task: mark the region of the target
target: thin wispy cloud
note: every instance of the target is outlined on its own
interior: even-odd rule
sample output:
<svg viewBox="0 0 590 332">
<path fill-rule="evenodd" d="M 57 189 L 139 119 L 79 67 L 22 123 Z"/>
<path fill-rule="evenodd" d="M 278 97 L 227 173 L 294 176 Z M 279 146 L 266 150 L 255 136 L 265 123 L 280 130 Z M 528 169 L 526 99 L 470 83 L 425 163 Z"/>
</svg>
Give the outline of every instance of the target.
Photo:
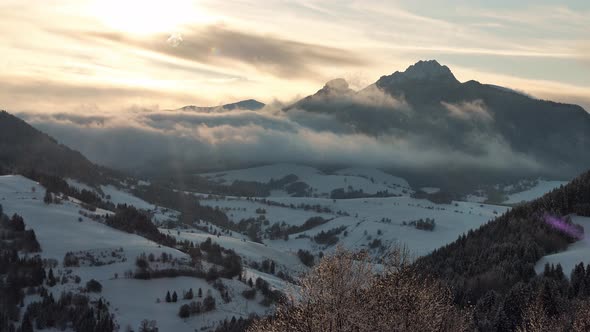
<svg viewBox="0 0 590 332">
<path fill-rule="evenodd" d="M 205 27 L 193 27 L 186 29 L 181 42 L 177 37 L 174 41 L 174 45 L 170 45 L 170 36 L 164 44 L 165 35 L 158 35 L 148 38 L 136 38 L 120 33 L 112 33 L 90 32 L 84 34 L 88 37 L 111 41 L 125 45 L 133 45 L 140 48 L 195 62 L 220 66 L 231 65 L 238 67 L 242 64 L 251 66 L 262 72 L 267 72 L 275 76 L 302 77 L 320 74 L 317 66 L 363 66 L 366 61 L 352 51 L 314 44 L 299 42 L 277 38 L 271 35 L 261 35 L 238 31 L 219 26 L 207 26 Z"/>
</svg>

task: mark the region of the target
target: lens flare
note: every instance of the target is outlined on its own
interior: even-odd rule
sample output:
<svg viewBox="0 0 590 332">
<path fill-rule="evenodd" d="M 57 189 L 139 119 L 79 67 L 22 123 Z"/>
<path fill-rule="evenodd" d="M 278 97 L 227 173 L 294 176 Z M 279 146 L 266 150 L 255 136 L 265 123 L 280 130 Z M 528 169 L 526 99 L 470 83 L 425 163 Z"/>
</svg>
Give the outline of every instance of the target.
<svg viewBox="0 0 590 332">
<path fill-rule="evenodd" d="M 571 223 L 567 222 L 565 219 L 547 214 L 544 217 L 544 222 L 549 225 L 555 229 L 564 233 L 578 240 L 584 239 L 584 230 L 581 226 Z"/>
</svg>

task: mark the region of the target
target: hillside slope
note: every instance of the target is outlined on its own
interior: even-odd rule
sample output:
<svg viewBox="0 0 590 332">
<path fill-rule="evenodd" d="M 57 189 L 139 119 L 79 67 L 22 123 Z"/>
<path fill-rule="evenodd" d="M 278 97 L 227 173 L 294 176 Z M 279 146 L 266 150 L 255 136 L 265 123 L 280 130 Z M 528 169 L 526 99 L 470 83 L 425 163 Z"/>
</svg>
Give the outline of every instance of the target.
<svg viewBox="0 0 590 332">
<path fill-rule="evenodd" d="M 590 274 L 585 275 L 583 262 L 581 268 L 582 281 L 572 273 L 571 282 L 566 279 L 572 271 L 564 270 L 561 265 L 541 267 L 537 264 L 565 262 L 568 268 L 577 263 L 570 260 L 579 258 L 582 251 L 586 257 L 590 254 L 584 240 L 583 228 L 572 223 L 569 215 L 590 216 L 590 171 L 578 177 L 567 185 L 553 191 L 534 201 L 517 206 L 494 220 L 460 237 L 454 242 L 418 260 L 416 265 L 419 270 L 447 281 L 454 291 L 455 301 L 463 306 L 476 304 L 475 313 L 479 328 L 485 330 L 513 330 L 524 319 L 527 306 L 536 296 L 541 297 L 543 308 L 548 316 L 567 315 L 574 305 L 573 300 L 589 295 L 579 283 L 590 283 Z M 585 218 L 574 217 L 573 220 L 588 225 Z M 559 303 L 559 309 L 552 307 L 552 303 Z M 569 253 L 557 253 L 570 249 Z M 542 270 L 542 274 L 535 273 Z"/>
<path fill-rule="evenodd" d="M 78 152 L 58 143 L 55 139 L 39 131 L 20 119 L 4 111 L 0 111 L 0 172 L 5 173 L 9 172 L 27 174 L 31 171 L 79 179 L 91 184 L 104 183 L 107 176 L 114 174 L 114 172 L 95 165 Z"/>
</svg>

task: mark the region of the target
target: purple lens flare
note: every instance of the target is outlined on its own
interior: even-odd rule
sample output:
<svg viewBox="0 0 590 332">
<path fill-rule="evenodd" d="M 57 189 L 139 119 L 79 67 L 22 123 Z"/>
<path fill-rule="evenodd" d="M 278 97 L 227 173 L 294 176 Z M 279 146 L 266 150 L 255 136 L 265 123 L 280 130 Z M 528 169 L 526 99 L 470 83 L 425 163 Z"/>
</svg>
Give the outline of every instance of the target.
<svg viewBox="0 0 590 332">
<path fill-rule="evenodd" d="M 579 226 L 568 222 L 563 218 L 558 217 L 547 214 L 544 217 L 544 221 L 549 225 L 555 229 L 567 234 L 575 239 L 580 240 L 584 238 L 584 230 Z"/>
</svg>

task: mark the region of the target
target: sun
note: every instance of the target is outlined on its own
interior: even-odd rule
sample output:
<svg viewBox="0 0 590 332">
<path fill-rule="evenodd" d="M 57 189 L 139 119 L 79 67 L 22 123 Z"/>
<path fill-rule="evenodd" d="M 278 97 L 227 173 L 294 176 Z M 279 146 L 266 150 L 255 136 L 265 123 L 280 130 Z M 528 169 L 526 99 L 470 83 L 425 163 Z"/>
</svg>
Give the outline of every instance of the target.
<svg viewBox="0 0 590 332">
<path fill-rule="evenodd" d="M 96 0 L 92 4 L 90 10 L 91 15 L 95 17 L 108 28 L 123 32 L 137 34 L 170 33 L 176 32 L 182 25 L 193 24 L 201 24 L 213 19 L 205 13 L 203 9 L 198 7 L 195 1 L 186 0 Z"/>
</svg>

